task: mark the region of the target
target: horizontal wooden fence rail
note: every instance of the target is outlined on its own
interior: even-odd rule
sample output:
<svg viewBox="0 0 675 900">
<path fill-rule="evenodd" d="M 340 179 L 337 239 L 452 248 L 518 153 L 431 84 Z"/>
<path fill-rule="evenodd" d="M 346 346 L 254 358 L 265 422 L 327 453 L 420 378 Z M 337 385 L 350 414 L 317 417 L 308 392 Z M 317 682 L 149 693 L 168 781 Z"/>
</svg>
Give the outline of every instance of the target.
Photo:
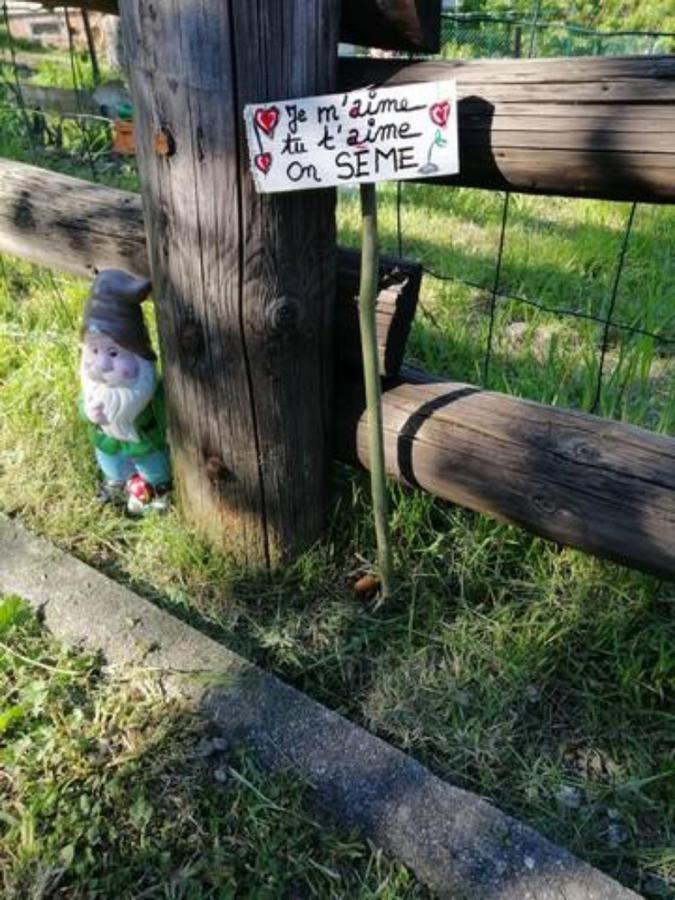
<svg viewBox="0 0 675 900">
<path fill-rule="evenodd" d="M 103 268 L 122 268 L 145 277 L 150 276 L 142 207 L 140 195 L 64 175 L 33 166 L 0 158 L 0 250 L 15 254 L 38 264 L 86 277 Z M 393 375 L 399 371 L 418 300 L 422 271 L 419 264 L 384 256 L 380 260 L 380 280 L 377 307 L 377 332 L 381 375 Z M 360 253 L 347 248 L 338 248 L 337 261 L 336 365 L 355 372 L 361 371 L 358 307 Z"/>
<path fill-rule="evenodd" d="M 546 538 L 635 567 L 671 576 L 675 576 L 675 439 L 635 427 L 570 410 L 551 407 L 405 369 L 401 377 L 385 386 L 383 398 L 386 467 L 389 475 L 406 485 L 416 487 L 447 500 L 522 527 Z M 336 400 L 336 452 L 339 459 L 368 467 L 368 422 L 361 385 L 343 374 L 339 379 Z"/>
<path fill-rule="evenodd" d="M 22 163 L 0 158 L 0 250 L 21 256 L 33 262 L 84 277 L 93 277 L 96 270 L 104 268 L 121 268 L 143 276 L 150 275 L 142 206 L 140 194 L 115 189 Z"/>
<path fill-rule="evenodd" d="M 342 41 L 367 46 L 398 50 L 414 50 L 430 52 L 437 52 L 440 47 L 441 15 L 441 0 L 341 0 L 341 19 L 340 36 Z M 118 0 L 72 0 L 69 6 L 107 13 L 117 14 L 119 10 Z M 52 7 L 63 7 L 63 0 L 42 0 L 40 5 Z"/>
<path fill-rule="evenodd" d="M 401 60 L 358 58 L 340 59 L 339 84 L 341 91 L 369 85 L 392 85 L 456 77 L 459 102 L 460 174 L 426 181 L 434 183 L 535 193 L 665 203 L 675 202 L 675 56 L 513 60 L 441 61 L 412 62 Z"/>
<path fill-rule="evenodd" d="M 429 183 L 511 190 L 523 192 L 664 203 L 675 203 L 675 57 L 583 58 L 544 60 L 492 60 L 445 62 L 414 62 L 363 58 L 340 59 L 340 87 L 346 89 L 371 84 L 393 84 L 456 77 L 459 97 L 460 173 L 456 176 L 425 180 Z M 23 97 L 28 105 L 62 113 L 97 112 L 101 106 L 94 93 L 26 86 Z"/>
<path fill-rule="evenodd" d="M 383 401 L 388 472 L 394 477 L 445 499 L 520 525 L 548 538 L 638 567 L 675 576 L 675 439 L 581 413 L 546 406 L 409 371 L 397 382 L 388 382 Z M 87 276 L 95 267 L 120 266 L 142 274 L 148 271 L 142 213 L 138 196 L 7 160 L 0 160 L 0 249 L 64 271 Z M 335 411 L 337 454 L 343 461 L 367 463 L 367 422 L 360 383 L 353 370 L 358 344 L 354 313 L 355 258 L 352 251 L 341 251 L 339 264 L 338 345 L 353 345 L 338 357 L 338 393 Z M 401 358 L 419 287 L 419 267 L 384 260 L 379 308 L 380 349 L 383 372 L 394 372 Z M 386 342 L 394 344 L 387 358 Z"/>
</svg>

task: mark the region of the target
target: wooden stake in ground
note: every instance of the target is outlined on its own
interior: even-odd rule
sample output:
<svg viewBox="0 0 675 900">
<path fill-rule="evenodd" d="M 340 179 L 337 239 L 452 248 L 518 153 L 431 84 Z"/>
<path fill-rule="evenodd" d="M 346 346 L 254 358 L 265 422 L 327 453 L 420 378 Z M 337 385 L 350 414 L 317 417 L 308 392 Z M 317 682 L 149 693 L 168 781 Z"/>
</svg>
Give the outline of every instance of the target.
<svg viewBox="0 0 675 900">
<path fill-rule="evenodd" d="M 378 552 L 378 562 L 382 598 L 387 599 L 391 596 L 393 584 L 391 552 L 389 539 L 380 377 L 376 330 L 376 306 L 379 260 L 376 187 L 372 182 L 360 185 L 362 221 L 362 243 L 359 306 L 359 316 L 369 430 L 371 473 L 371 486 Z"/>
</svg>

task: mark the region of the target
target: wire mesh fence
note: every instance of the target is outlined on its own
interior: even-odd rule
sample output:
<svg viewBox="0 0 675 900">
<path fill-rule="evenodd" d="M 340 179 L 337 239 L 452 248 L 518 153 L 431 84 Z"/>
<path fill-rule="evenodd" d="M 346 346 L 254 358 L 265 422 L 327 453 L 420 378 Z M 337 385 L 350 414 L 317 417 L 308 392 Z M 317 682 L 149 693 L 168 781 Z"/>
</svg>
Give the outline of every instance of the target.
<svg viewBox="0 0 675 900">
<path fill-rule="evenodd" d="M 620 204 L 624 210 L 622 227 L 612 226 L 616 239 L 598 261 L 596 270 L 587 282 L 593 290 L 600 269 L 607 280 L 603 300 L 589 305 L 585 298 L 562 291 L 556 302 L 514 290 L 504 263 L 510 232 L 511 193 L 502 193 L 497 239 L 492 260 L 484 265 L 482 278 L 470 278 L 463 273 L 461 264 L 452 271 L 447 265 L 424 266 L 428 277 L 444 282 L 454 282 L 477 290 L 488 299 L 482 306 L 487 319 L 480 371 L 483 386 L 494 383 L 495 345 L 500 328 L 524 324 L 523 307 L 563 319 L 580 320 L 596 328 L 592 369 L 592 387 L 584 392 L 584 404 L 588 411 L 619 415 L 619 404 L 602 402 L 604 385 L 617 369 L 617 360 L 626 356 L 626 341 L 640 344 L 634 356 L 642 362 L 631 367 L 636 378 L 649 385 L 651 361 L 657 360 L 660 380 L 669 382 L 662 401 L 670 406 L 675 398 L 675 369 L 671 360 L 675 351 L 674 316 L 667 311 L 675 309 L 675 277 L 670 264 L 659 270 L 659 288 L 665 295 L 652 305 L 662 311 L 655 326 L 651 310 L 643 316 L 632 302 L 628 317 L 622 318 L 622 300 L 626 262 L 631 260 L 633 234 L 638 204 Z M 459 13 L 443 15 L 441 58 L 506 58 L 668 53 L 675 50 L 675 33 L 659 31 L 598 31 L 574 23 L 544 18 L 545 4 L 535 3 L 528 18 L 511 14 Z M 396 196 L 396 241 L 399 255 L 406 253 L 406 206 L 410 198 L 419 194 L 420 187 L 399 181 Z M 672 410 L 664 410 L 648 424 L 672 429 Z M 587 210 L 590 204 L 603 209 L 603 202 L 571 199 L 558 202 Z M 451 218 L 457 189 L 445 189 L 442 197 Z M 521 388 L 516 375 L 505 384 L 506 378 L 498 379 L 500 386 L 528 392 L 529 384 Z M 650 267 L 641 253 L 636 254 L 635 268 Z M 531 217 L 532 240 L 537 241 L 537 216 Z M 578 228 L 579 241 L 584 239 L 583 227 Z M 668 234 L 672 248 L 674 227 Z M 619 389 L 626 394 L 626 384 Z"/>
<path fill-rule="evenodd" d="M 430 186 L 401 183 L 388 205 L 394 206 L 389 247 L 421 261 L 428 279 L 414 352 L 432 353 L 453 377 L 481 382 L 485 387 L 520 394 L 536 400 L 572 406 L 669 432 L 675 430 L 675 267 L 672 261 L 674 210 L 662 206 L 526 196 L 460 189 L 441 191 Z"/>
<path fill-rule="evenodd" d="M 514 14 L 466 13 L 446 13 L 442 19 L 442 56 L 446 58 L 479 58 L 494 57 L 515 58 L 529 56 L 556 57 L 627 55 L 655 55 L 675 52 L 675 32 L 640 30 L 613 31 L 591 29 L 570 21 L 562 21 L 544 17 L 545 5 L 534 4 L 531 16 L 525 17 Z"/>
<path fill-rule="evenodd" d="M 4 1 L 0 7 L 0 132 L 2 140 L 2 154 L 64 171 L 80 173 L 84 164 L 91 180 L 133 185 L 137 181 L 134 155 L 120 155 L 115 145 L 115 135 L 120 123 L 114 104 L 106 103 L 110 90 L 97 97 L 95 91 L 101 79 L 100 67 L 92 42 L 84 46 L 76 46 L 68 6 L 63 9 L 67 30 L 67 51 L 57 50 L 26 39 L 21 40 L 13 37 L 8 4 Z M 125 98 L 121 71 L 107 73 L 116 92 Z"/>
</svg>

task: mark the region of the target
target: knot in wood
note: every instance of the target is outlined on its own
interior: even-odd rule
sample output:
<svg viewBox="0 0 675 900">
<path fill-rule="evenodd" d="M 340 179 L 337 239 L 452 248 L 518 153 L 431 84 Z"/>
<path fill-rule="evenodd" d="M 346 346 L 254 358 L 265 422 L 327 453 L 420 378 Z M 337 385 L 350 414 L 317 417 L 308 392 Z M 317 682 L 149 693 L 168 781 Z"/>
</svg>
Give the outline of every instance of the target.
<svg viewBox="0 0 675 900">
<path fill-rule="evenodd" d="M 270 331 L 275 335 L 282 337 L 293 336 L 298 330 L 300 318 L 300 307 L 297 299 L 289 295 L 285 295 L 275 299 L 270 305 L 267 310 L 267 319 Z"/>
<path fill-rule="evenodd" d="M 22 191 L 20 196 L 15 205 L 13 211 L 13 223 L 17 228 L 26 230 L 35 228 L 36 224 L 33 213 L 29 191 Z"/>
<path fill-rule="evenodd" d="M 211 484 L 217 487 L 225 483 L 231 479 L 231 473 L 225 465 L 221 457 L 217 455 L 212 455 L 206 458 L 205 467 L 206 476 Z"/>
<path fill-rule="evenodd" d="M 191 361 L 196 362 L 203 348 L 203 339 L 201 330 L 198 324 L 194 321 L 188 321 L 180 328 L 178 339 L 181 353 Z"/>
<path fill-rule="evenodd" d="M 154 147 L 157 155 L 163 157 L 170 157 L 174 155 L 176 151 L 176 142 L 168 126 L 164 125 L 155 133 L 154 142 Z"/>
<path fill-rule="evenodd" d="M 580 461 L 586 463 L 593 463 L 598 461 L 600 457 L 600 452 L 592 443 L 582 440 L 576 440 L 571 443 L 571 448 L 573 456 Z"/>
<path fill-rule="evenodd" d="M 531 498 L 532 505 L 538 513 L 547 516 L 553 515 L 557 510 L 557 506 L 554 500 L 542 494 L 534 494 Z"/>
</svg>

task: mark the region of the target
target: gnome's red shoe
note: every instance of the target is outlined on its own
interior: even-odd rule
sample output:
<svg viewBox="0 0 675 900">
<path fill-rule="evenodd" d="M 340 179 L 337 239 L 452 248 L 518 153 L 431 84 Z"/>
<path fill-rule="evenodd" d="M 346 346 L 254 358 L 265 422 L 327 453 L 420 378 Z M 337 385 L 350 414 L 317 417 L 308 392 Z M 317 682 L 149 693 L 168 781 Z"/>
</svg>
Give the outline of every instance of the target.
<svg viewBox="0 0 675 900">
<path fill-rule="evenodd" d="M 170 497 L 171 483 L 164 484 L 154 487 L 138 473 L 130 477 L 127 482 L 125 488 L 127 496 L 126 510 L 129 515 L 136 516 L 143 516 L 150 512 L 163 513 L 167 511 L 170 503 Z"/>
<path fill-rule="evenodd" d="M 128 514 L 137 516 L 142 515 L 149 509 L 154 495 L 154 491 L 151 485 L 139 474 L 135 474 L 128 479 L 125 489 L 127 494 L 127 503 L 126 507 Z"/>
</svg>

